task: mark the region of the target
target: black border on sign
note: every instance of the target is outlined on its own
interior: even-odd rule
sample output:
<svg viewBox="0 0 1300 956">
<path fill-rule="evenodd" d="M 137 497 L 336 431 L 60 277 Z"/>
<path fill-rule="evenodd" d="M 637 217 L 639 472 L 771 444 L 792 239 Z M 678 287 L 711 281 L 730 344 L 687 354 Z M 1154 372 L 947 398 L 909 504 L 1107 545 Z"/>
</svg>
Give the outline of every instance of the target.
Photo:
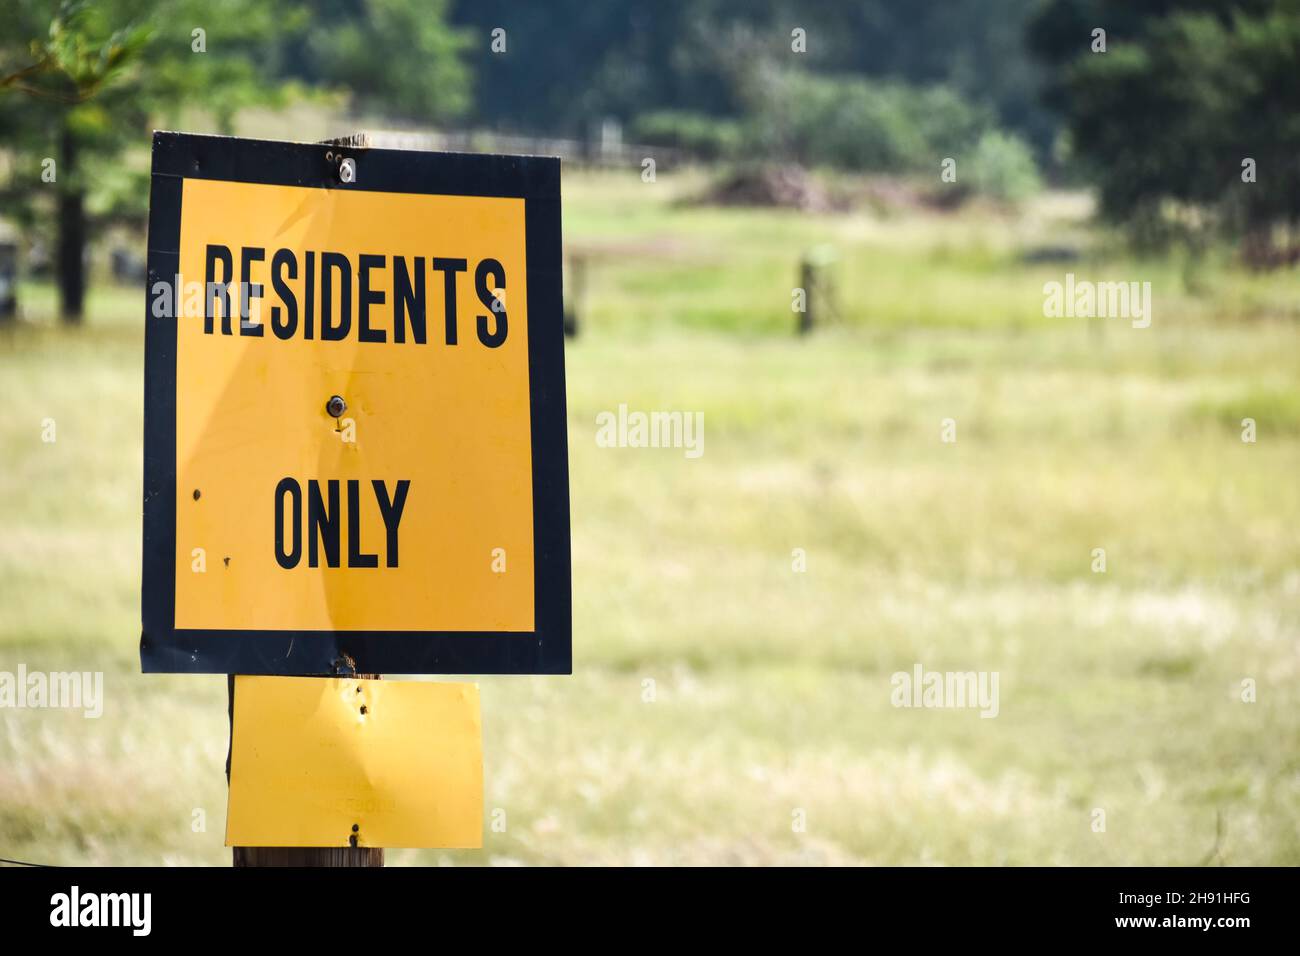
<svg viewBox="0 0 1300 956">
<path fill-rule="evenodd" d="M 558 158 L 444 153 L 358 148 L 158 132 L 153 137 L 146 299 L 142 602 L 141 664 L 144 672 L 313 675 L 335 673 L 344 654 L 351 658 L 358 673 L 455 674 L 571 674 L 571 573 L 562 292 L 560 165 Z M 171 281 L 178 271 L 182 184 L 184 178 L 361 191 L 523 198 L 525 211 L 534 538 L 534 632 L 198 630 L 175 628 L 176 492 L 176 324 L 174 316 L 152 317 L 149 292 L 158 281 Z M 357 182 L 341 184 L 327 153 L 356 159 Z"/>
</svg>

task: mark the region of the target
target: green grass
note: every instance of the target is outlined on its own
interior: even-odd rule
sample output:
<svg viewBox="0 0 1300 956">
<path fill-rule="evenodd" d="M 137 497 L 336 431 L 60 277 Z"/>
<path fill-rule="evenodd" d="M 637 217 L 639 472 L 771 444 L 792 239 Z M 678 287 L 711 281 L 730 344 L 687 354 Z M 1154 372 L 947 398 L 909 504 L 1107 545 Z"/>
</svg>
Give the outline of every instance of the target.
<svg viewBox="0 0 1300 956">
<path fill-rule="evenodd" d="M 1300 318 L 1300 275 L 1294 270 L 1263 276 L 1243 274 L 1217 253 L 1191 264 L 1183 258 L 1134 260 L 1124 257 L 1114 237 L 1083 228 L 1091 204 L 1081 195 L 1046 194 L 1016 215 L 975 207 L 950 215 L 918 213 L 891 216 L 795 214 L 784 210 L 715 208 L 698 203 L 709 182 L 702 172 L 688 169 L 676 175 L 662 172 L 653 184 L 626 175 L 587 175 L 578 188 L 568 182 L 564 212 L 567 239 L 589 258 L 589 320 L 606 327 L 642 334 L 665 326 L 764 335 L 784 332 L 793 326 L 791 291 L 798 283 L 800 258 L 815 247 L 829 245 L 839 253 L 832 270 L 839 305 L 837 321 L 854 327 L 911 332 L 923 328 L 984 330 L 1059 327 L 1061 321 L 1043 316 L 1043 283 L 1063 280 L 1067 271 L 1094 281 L 1150 281 L 1158 323 L 1181 324 L 1190 318 L 1206 321 Z M 1081 258 L 1070 264 L 1028 264 L 1024 255 L 1047 245 L 1076 248 Z"/>
<path fill-rule="evenodd" d="M 590 256 L 582 336 L 567 349 L 576 655 L 573 678 L 482 678 L 487 818 L 504 809 L 506 831 L 485 827 L 483 852 L 390 851 L 389 862 L 1300 864 L 1300 480 L 1300 359 L 1295 272 L 1251 277 L 1218 260 L 1188 282 L 1178 261 L 1124 261 L 1083 223 L 1078 199 L 1047 197 L 1018 218 L 978 211 L 887 219 L 700 208 L 681 202 L 703 182 L 661 173 L 658 184 L 594 175 L 566 177 L 565 238 Z M 137 674 L 143 298 L 138 290 L 97 290 L 84 329 L 57 328 L 49 289 L 32 290 L 29 321 L 0 334 L 0 460 L 0 669 L 104 669 L 108 703 L 100 721 L 54 711 L 0 711 L 0 856 L 54 863 L 224 863 L 225 679 Z M 1067 270 L 1020 264 L 1019 251 L 1067 236 L 1091 245 L 1076 275 L 1153 281 L 1157 313 L 1151 329 L 1042 318 L 1042 284 Z M 705 454 L 596 447 L 596 414 L 623 404 L 705 412 Z M 972 711 L 894 709 L 889 676 L 918 662 L 928 670 L 997 670 L 1001 714 L 987 721 Z M 841 321 L 804 341 L 791 336 L 790 291 L 801 252 L 824 240 L 840 247 Z M 1240 418 L 1257 419 L 1258 442 L 1242 443 Z M 957 420 L 957 443 L 940 442 L 942 419 Z M 1257 703 L 1239 700 L 1242 679 L 1257 682 Z M 1107 549 L 1107 573 L 1089 570 L 1096 547 Z M 807 572 L 791 571 L 792 549 L 806 550 Z M 1093 808 L 1107 811 L 1106 833 L 1091 831 Z M 43 419 L 56 420 L 57 442 L 41 442 Z M 207 832 L 192 832 L 194 809 L 207 812 Z M 807 832 L 792 832 L 794 811 L 806 813 Z"/>
</svg>

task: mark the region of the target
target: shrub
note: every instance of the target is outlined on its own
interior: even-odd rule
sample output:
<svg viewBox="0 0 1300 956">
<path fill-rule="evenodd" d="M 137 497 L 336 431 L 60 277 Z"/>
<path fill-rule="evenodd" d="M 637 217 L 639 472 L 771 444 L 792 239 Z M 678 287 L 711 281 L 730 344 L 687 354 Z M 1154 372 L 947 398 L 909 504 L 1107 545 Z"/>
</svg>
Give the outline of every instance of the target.
<svg viewBox="0 0 1300 956">
<path fill-rule="evenodd" d="M 743 150 L 744 138 L 740 123 L 736 120 L 687 111 L 666 110 L 642 114 L 632 124 L 632 135 L 638 140 L 651 144 L 678 148 L 702 159 L 720 159 L 736 157 Z"/>
<path fill-rule="evenodd" d="M 1003 202 L 1015 203 L 1030 197 L 1042 187 L 1032 150 L 1023 140 L 1013 134 L 993 130 L 984 133 L 980 138 L 965 169 L 970 184 L 978 193 Z M 962 174 L 959 163 L 959 180 Z"/>
</svg>

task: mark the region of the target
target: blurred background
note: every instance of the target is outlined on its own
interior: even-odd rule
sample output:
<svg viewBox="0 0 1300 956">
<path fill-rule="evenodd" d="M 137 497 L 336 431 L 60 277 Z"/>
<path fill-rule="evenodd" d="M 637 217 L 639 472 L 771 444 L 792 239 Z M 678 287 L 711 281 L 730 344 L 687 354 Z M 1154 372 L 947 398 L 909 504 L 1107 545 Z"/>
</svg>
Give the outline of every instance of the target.
<svg viewBox="0 0 1300 956">
<path fill-rule="evenodd" d="M 0 19 L 0 670 L 104 670 L 104 713 L 0 709 L 0 857 L 53 864 L 224 864 L 226 679 L 141 675 L 138 662 L 145 233 L 150 133 L 156 128 L 311 141 L 367 130 L 379 146 L 562 155 L 576 671 L 571 678 L 484 678 L 485 826 L 482 852 L 389 851 L 389 863 L 914 864 L 1300 864 L 1300 82 L 1300 4 L 1293 0 L 1093 0 L 520 2 L 388 0 L 4 2 Z M 705 413 L 705 452 L 597 447 L 596 415 L 628 407 Z M 924 669 L 999 673 L 1000 713 L 894 708 L 890 675 Z M 1077 280 L 1151 283 L 1152 322 L 1047 315 L 1045 286 Z"/>
</svg>

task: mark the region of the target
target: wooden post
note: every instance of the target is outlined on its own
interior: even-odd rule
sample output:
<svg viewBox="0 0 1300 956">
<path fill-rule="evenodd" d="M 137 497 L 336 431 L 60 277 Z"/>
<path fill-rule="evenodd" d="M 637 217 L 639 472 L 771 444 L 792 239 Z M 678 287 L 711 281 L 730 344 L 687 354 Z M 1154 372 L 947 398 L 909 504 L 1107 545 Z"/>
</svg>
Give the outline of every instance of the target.
<svg viewBox="0 0 1300 956">
<path fill-rule="evenodd" d="M 385 862 L 383 847 L 237 847 L 232 847 L 232 866 L 237 867 L 383 867 Z M 233 724 L 235 675 L 228 675 L 228 708 L 231 732 L 226 765 L 227 782 L 229 787 L 233 746 Z M 382 675 L 356 674 L 357 679 L 382 679 Z"/>
<path fill-rule="evenodd" d="M 798 317 L 797 332 L 801 335 L 808 335 L 814 327 L 814 307 L 815 299 L 814 288 L 816 280 L 815 268 L 809 257 L 805 257 L 801 262 L 800 269 L 800 286 L 804 293 L 804 307 Z"/>
<path fill-rule="evenodd" d="M 830 244 L 820 244 L 807 251 L 800 262 L 800 287 L 804 292 L 804 310 L 800 313 L 796 330 L 799 335 L 807 335 L 818 325 L 823 325 L 839 316 L 835 286 L 834 267 L 838 260 L 838 251 Z"/>
<path fill-rule="evenodd" d="M 585 294 L 586 254 L 578 253 L 570 256 L 570 276 L 566 286 L 569 290 L 568 301 L 565 306 L 563 320 L 564 335 L 572 339 L 578 334 L 579 324 L 579 311 L 582 307 Z"/>
<path fill-rule="evenodd" d="M 87 241 L 86 193 L 77 183 L 77 166 L 80 143 L 65 121 L 61 137 L 60 167 L 64 175 L 71 183 L 64 181 L 57 193 L 57 269 L 61 316 L 65 322 L 78 323 L 83 320 L 86 283 L 85 257 Z"/>
<path fill-rule="evenodd" d="M 0 325 L 17 314 L 17 284 L 18 280 L 17 261 L 18 244 L 16 236 L 10 236 L 4 226 L 0 226 Z"/>
</svg>

